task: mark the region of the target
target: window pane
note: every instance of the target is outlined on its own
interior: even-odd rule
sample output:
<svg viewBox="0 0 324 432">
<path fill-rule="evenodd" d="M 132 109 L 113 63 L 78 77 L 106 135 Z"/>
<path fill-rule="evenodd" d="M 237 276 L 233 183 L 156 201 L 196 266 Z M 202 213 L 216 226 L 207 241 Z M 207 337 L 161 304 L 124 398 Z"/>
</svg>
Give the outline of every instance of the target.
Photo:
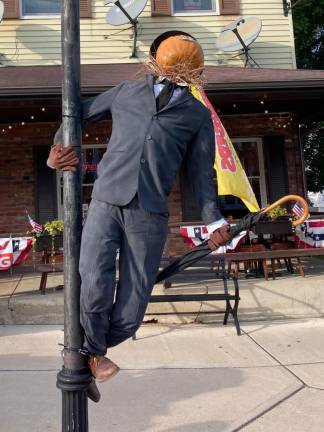
<svg viewBox="0 0 324 432">
<path fill-rule="evenodd" d="M 245 171 L 248 177 L 258 176 L 260 175 L 259 166 L 259 160 L 257 142 L 234 142 L 233 144 L 237 152 L 238 156 Z"/>
<path fill-rule="evenodd" d="M 61 8 L 61 0 L 22 0 L 22 15 L 43 15 L 60 14 Z"/>
<path fill-rule="evenodd" d="M 97 166 L 106 150 L 105 148 L 89 148 L 87 149 L 83 149 L 82 154 L 83 163 L 82 164 L 82 185 L 92 185 L 97 177 Z"/>
<path fill-rule="evenodd" d="M 213 4 L 213 0 L 173 0 L 174 10 L 175 13 L 198 11 L 206 12 L 215 10 L 214 9 Z"/>
</svg>

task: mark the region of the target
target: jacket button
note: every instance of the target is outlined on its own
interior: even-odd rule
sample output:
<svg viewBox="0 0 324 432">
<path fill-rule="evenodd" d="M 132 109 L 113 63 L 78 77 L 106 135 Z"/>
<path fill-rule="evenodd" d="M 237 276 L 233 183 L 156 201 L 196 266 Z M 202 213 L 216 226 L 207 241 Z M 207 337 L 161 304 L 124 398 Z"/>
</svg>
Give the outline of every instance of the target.
<svg viewBox="0 0 324 432">
<path fill-rule="evenodd" d="M 146 161 L 145 157 L 144 159 L 143 157 L 141 160 L 141 163 L 145 163 Z"/>
</svg>

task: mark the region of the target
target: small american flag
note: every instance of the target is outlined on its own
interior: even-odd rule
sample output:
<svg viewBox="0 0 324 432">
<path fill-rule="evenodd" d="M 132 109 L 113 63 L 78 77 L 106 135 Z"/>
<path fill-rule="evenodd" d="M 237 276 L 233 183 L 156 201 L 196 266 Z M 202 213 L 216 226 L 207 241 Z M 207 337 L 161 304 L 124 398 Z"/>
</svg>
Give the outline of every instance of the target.
<svg viewBox="0 0 324 432">
<path fill-rule="evenodd" d="M 299 218 L 303 216 L 304 212 L 303 208 L 299 202 L 296 202 L 292 209 L 292 212 Z"/>
<path fill-rule="evenodd" d="M 32 228 L 32 231 L 38 233 L 42 233 L 44 229 L 43 225 L 40 224 L 33 220 L 30 215 L 26 212 L 27 214 L 28 220 Z"/>
</svg>

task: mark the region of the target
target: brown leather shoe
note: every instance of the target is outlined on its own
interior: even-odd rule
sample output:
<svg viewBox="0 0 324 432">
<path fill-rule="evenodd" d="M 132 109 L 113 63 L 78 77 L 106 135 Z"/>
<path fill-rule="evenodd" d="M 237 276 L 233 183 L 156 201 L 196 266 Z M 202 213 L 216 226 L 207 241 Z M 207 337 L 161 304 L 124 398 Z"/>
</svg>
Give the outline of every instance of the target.
<svg viewBox="0 0 324 432">
<path fill-rule="evenodd" d="M 111 360 L 103 356 L 97 355 L 91 355 L 88 362 L 89 367 L 92 374 L 95 378 L 97 382 L 103 382 L 113 377 L 119 372 L 120 368 Z"/>
</svg>

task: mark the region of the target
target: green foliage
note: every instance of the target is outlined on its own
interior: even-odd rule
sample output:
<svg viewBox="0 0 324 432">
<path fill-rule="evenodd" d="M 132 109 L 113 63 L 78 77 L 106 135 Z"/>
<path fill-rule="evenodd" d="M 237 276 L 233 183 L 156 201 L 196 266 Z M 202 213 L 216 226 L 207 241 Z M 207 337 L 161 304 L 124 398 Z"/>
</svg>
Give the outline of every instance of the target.
<svg viewBox="0 0 324 432">
<path fill-rule="evenodd" d="M 280 216 L 283 216 L 287 214 L 287 212 L 286 208 L 279 206 L 275 208 L 268 213 L 271 218 L 273 220 Z"/>
<path fill-rule="evenodd" d="M 324 69 L 324 0 L 292 0 L 292 11 L 294 27 L 295 40 L 297 63 L 298 68 L 315 69 Z"/>
<path fill-rule="evenodd" d="M 324 69 L 324 0 L 292 0 L 292 6 L 297 64 L 298 68 L 317 69 Z M 304 153 L 308 190 L 314 192 L 318 192 L 324 189 L 324 121 L 318 121 L 309 123 L 304 125 L 303 133 Z"/>
<path fill-rule="evenodd" d="M 53 237 L 61 233 L 63 233 L 64 229 L 64 224 L 63 220 L 51 220 L 53 221 L 49 221 L 44 224 L 45 231 L 46 231 Z"/>
<path fill-rule="evenodd" d="M 308 190 L 314 192 L 318 192 L 324 189 L 324 121 L 320 122 L 317 122 L 311 125 L 305 125 L 305 129 L 303 134 L 304 150 L 305 166 Z"/>
</svg>

